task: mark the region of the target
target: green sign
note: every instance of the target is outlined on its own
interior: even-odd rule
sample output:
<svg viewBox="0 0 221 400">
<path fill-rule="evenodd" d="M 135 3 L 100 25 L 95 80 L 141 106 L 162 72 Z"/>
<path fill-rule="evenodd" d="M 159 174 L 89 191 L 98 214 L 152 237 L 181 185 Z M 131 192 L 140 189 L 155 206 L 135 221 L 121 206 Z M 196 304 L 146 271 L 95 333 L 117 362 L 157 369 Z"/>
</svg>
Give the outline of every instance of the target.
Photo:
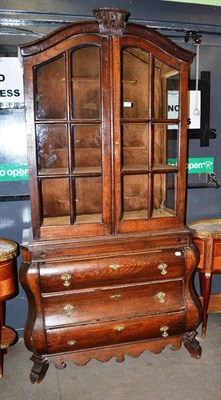
<svg viewBox="0 0 221 400">
<path fill-rule="evenodd" d="M 203 158 L 190 158 L 188 159 L 187 168 L 189 174 L 202 173 L 209 173 L 214 172 L 214 158 L 212 157 L 207 157 Z M 177 163 L 177 159 L 173 158 L 169 158 L 171 159 L 168 159 L 168 164 L 171 165 L 176 165 Z"/>
<path fill-rule="evenodd" d="M 188 159 L 188 173 L 209 173 L 214 172 L 214 158 L 212 157 L 208 157 L 204 158 L 192 158 Z"/>
<path fill-rule="evenodd" d="M 29 179 L 28 170 L 28 165 L 26 164 L 1 164 L 0 167 L 0 181 L 20 181 L 27 180 Z"/>
</svg>

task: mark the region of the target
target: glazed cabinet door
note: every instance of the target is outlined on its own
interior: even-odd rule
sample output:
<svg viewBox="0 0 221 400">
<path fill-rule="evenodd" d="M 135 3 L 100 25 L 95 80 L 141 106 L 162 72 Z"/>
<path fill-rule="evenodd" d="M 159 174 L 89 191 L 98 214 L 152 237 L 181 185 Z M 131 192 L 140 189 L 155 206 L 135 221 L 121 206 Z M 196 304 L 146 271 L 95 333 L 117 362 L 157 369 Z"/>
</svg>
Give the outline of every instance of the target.
<svg viewBox="0 0 221 400">
<path fill-rule="evenodd" d="M 33 230 L 35 238 L 43 239 L 106 235 L 113 233 L 142 232 L 155 229 L 170 229 L 183 225 L 185 204 L 187 105 L 188 64 L 170 55 L 146 39 L 131 35 L 115 36 L 85 34 L 66 39 L 46 50 L 32 56 L 26 64 L 26 95 L 28 99 L 29 157 Z M 176 111 L 170 106 L 176 103 Z"/>
<path fill-rule="evenodd" d="M 175 228 L 182 223 L 184 212 L 184 206 L 183 202 L 185 186 L 185 168 L 186 128 L 187 122 L 185 105 L 187 101 L 185 90 L 187 83 L 187 72 L 184 65 L 176 60 L 166 55 L 147 41 L 125 36 L 119 39 L 114 38 L 114 71 L 118 71 L 114 89 L 114 98 L 119 100 L 115 105 L 114 113 L 115 179 L 116 186 L 115 195 L 115 224 L 117 232 L 137 232 L 155 229 Z M 171 112 L 170 101 L 176 101 L 176 112 Z M 185 118 L 185 123 L 180 122 Z"/>
<path fill-rule="evenodd" d="M 37 161 L 37 172 L 31 160 L 30 178 L 32 187 L 34 236 L 44 239 L 55 237 L 64 237 L 108 234 L 110 230 L 111 210 L 110 203 L 111 199 L 110 186 L 110 133 L 109 98 L 101 95 L 109 86 L 108 39 L 92 35 L 83 35 L 79 37 L 66 40 L 39 55 L 32 62 L 33 66 L 34 92 L 34 107 L 29 114 L 30 122 L 34 114 L 33 131 L 29 139 Z M 26 92 L 30 90 L 32 83 L 26 80 Z"/>
</svg>

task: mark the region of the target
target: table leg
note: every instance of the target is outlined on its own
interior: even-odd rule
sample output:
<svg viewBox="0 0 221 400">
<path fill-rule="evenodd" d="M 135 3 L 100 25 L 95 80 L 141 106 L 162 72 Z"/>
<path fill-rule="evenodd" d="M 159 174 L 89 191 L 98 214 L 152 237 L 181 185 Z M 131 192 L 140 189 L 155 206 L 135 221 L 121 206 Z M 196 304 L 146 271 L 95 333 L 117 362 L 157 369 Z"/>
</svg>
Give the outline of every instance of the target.
<svg viewBox="0 0 221 400">
<path fill-rule="evenodd" d="M 208 315 L 208 309 L 210 296 L 211 290 L 212 277 L 211 273 L 204 273 L 203 279 L 202 277 L 203 282 L 202 287 L 203 285 L 203 308 L 202 327 L 202 337 L 205 338 L 206 334 L 207 323 Z"/>
<path fill-rule="evenodd" d="M 0 346 L 1 344 L 2 336 L 2 326 L 4 325 L 5 321 L 5 304 L 4 302 L 0 302 Z M 4 378 L 3 377 L 3 357 L 4 351 L 5 350 L 1 349 L 1 345 L 0 347 L 0 379 Z"/>
<path fill-rule="evenodd" d="M 204 299 L 204 289 L 205 291 L 204 284 L 204 277 L 205 273 L 199 271 L 199 277 L 200 293 L 200 297 L 201 295 Z"/>
</svg>

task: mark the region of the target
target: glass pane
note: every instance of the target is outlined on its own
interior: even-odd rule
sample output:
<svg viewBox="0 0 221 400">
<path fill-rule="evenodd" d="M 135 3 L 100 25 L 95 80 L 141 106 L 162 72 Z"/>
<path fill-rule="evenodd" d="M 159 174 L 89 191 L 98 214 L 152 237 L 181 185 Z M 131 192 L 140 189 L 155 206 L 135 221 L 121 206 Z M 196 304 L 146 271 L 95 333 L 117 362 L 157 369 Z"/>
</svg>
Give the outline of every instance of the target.
<svg viewBox="0 0 221 400">
<path fill-rule="evenodd" d="M 66 125 L 62 124 L 40 124 L 36 126 L 37 155 L 38 153 L 38 174 L 59 174 L 68 173 L 68 145 L 67 130 Z"/>
<path fill-rule="evenodd" d="M 154 102 L 154 118 L 160 119 L 178 119 L 179 101 L 179 73 L 170 66 L 165 64 L 158 60 L 154 58 L 154 96 L 153 94 Z"/>
<path fill-rule="evenodd" d="M 122 102 L 122 116 L 125 118 L 148 118 L 149 98 L 148 91 L 149 93 L 149 54 L 142 50 L 138 48 L 129 47 L 123 50 L 122 53 Z"/>
<path fill-rule="evenodd" d="M 137 169 L 147 169 L 148 163 L 148 126 L 143 124 L 126 124 L 122 126 L 123 131 L 122 136 L 123 144 L 123 165 L 124 169 L 130 168 Z"/>
<path fill-rule="evenodd" d="M 124 175 L 123 180 L 123 219 L 140 219 L 147 218 L 148 196 L 148 176 L 143 174 L 139 175 Z"/>
<path fill-rule="evenodd" d="M 75 118 L 95 119 L 100 118 L 100 48 L 93 46 L 89 46 L 87 47 L 83 47 L 76 50 L 71 53 L 71 68 L 72 90 L 72 117 Z"/>
<path fill-rule="evenodd" d="M 153 181 L 153 217 L 170 217 L 175 215 L 176 209 L 176 190 L 177 192 L 176 183 L 176 178 L 177 178 L 176 174 L 170 173 L 168 174 L 154 174 Z"/>
<path fill-rule="evenodd" d="M 48 179 L 46 178 L 41 180 L 42 203 L 43 225 L 53 225 L 70 224 L 70 211 L 69 188 L 69 180 L 62 178 Z"/>
<path fill-rule="evenodd" d="M 36 83 L 36 118 L 39 119 L 66 119 L 66 93 L 65 70 L 65 57 L 63 56 L 58 58 L 36 68 L 35 70 L 36 78 L 35 77 Z"/>
<path fill-rule="evenodd" d="M 81 223 L 102 222 L 102 181 L 101 177 L 85 177 L 81 178 L 75 178 L 75 194 L 76 222 Z"/>
<path fill-rule="evenodd" d="M 79 125 L 72 127 L 72 140 L 73 152 L 74 166 L 75 172 L 93 172 L 97 173 L 101 172 L 101 141 L 100 126 L 90 125 Z"/>
<path fill-rule="evenodd" d="M 154 149 L 154 168 L 160 168 L 160 167 L 164 168 L 167 166 L 173 167 L 177 165 L 178 151 L 178 125 L 172 125 L 154 124 L 153 127 Z"/>
</svg>

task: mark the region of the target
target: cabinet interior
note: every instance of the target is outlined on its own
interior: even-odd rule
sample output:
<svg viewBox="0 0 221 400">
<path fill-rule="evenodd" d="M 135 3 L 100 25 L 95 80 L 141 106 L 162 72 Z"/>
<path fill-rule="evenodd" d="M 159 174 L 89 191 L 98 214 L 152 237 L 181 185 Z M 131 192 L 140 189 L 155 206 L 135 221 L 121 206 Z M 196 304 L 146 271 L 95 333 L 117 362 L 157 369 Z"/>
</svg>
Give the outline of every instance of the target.
<svg viewBox="0 0 221 400">
<path fill-rule="evenodd" d="M 103 111 L 102 96 L 102 82 L 101 47 L 92 45 L 72 49 L 47 62 L 35 67 L 35 90 L 36 94 L 35 109 L 36 144 L 38 157 L 38 181 L 42 214 L 41 225 L 48 225 L 102 222 L 104 185 L 103 181 L 104 145 L 102 141 Z M 172 216 L 176 214 L 177 177 L 178 170 L 176 163 L 178 153 L 179 117 L 174 118 L 174 123 L 168 117 L 168 93 L 171 87 L 179 88 L 179 74 L 177 70 L 159 60 L 145 50 L 135 47 L 126 47 L 121 49 L 120 61 L 122 67 L 120 92 L 121 136 L 121 189 L 122 193 L 121 208 L 121 220 L 145 219 Z M 47 90 L 44 89 L 47 81 Z"/>
</svg>

